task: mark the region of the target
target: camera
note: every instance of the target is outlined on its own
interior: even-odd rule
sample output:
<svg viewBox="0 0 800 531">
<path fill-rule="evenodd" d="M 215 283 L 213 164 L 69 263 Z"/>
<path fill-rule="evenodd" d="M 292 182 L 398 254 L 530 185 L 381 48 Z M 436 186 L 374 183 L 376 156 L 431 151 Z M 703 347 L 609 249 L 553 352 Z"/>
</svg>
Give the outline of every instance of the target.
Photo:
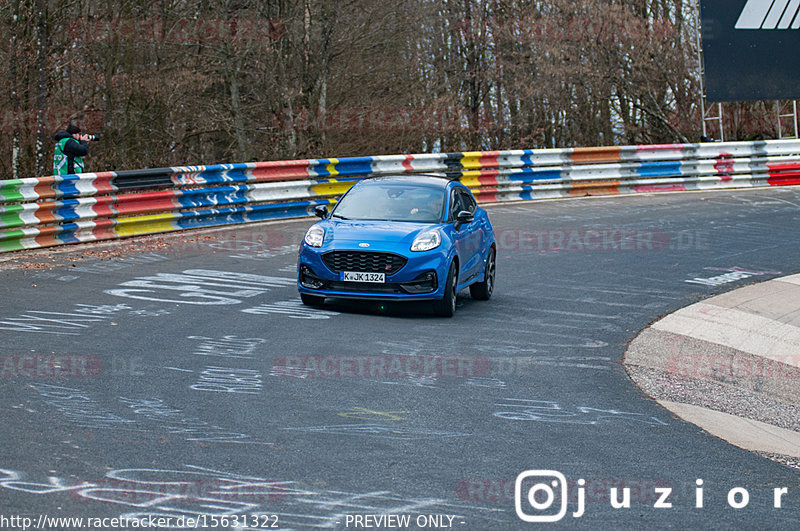
<svg viewBox="0 0 800 531">
<path fill-rule="evenodd" d="M 87 140 L 90 141 L 99 141 L 101 137 L 99 136 L 101 135 L 92 134 L 86 135 L 88 137 Z"/>
</svg>

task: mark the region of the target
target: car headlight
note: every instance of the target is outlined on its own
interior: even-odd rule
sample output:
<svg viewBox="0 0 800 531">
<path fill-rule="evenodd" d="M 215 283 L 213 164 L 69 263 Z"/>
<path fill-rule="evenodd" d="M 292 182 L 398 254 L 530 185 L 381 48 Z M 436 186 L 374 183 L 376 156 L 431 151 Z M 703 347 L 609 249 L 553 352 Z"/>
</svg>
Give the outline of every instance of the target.
<svg viewBox="0 0 800 531">
<path fill-rule="evenodd" d="M 434 229 L 420 233 L 415 239 L 411 247 L 410 251 L 427 251 L 438 247 L 441 243 L 441 236 L 438 230 Z"/>
<path fill-rule="evenodd" d="M 312 247 L 321 247 L 323 242 L 325 233 L 324 229 L 318 226 L 314 225 L 308 229 L 304 237 L 304 242 L 308 245 Z"/>
</svg>

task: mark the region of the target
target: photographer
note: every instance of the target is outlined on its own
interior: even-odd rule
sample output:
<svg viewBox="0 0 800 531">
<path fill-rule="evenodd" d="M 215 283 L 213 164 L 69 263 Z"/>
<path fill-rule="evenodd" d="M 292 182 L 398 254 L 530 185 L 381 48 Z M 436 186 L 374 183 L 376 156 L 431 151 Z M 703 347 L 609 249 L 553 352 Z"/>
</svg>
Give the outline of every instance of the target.
<svg viewBox="0 0 800 531">
<path fill-rule="evenodd" d="M 81 130 L 79 126 L 73 124 L 69 124 L 66 129 L 58 132 L 53 136 L 56 143 L 54 157 L 54 175 L 62 175 L 80 173 L 84 172 L 85 168 L 83 157 L 89 154 L 88 142 L 99 139 L 96 135 L 81 134 Z"/>
</svg>

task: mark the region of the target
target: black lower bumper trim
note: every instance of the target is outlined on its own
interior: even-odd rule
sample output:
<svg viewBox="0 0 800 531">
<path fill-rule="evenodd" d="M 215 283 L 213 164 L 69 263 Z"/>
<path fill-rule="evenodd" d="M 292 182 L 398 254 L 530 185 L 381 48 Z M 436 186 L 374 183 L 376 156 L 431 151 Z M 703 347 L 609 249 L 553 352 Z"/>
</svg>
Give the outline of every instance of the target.
<svg viewBox="0 0 800 531">
<path fill-rule="evenodd" d="M 302 266 L 300 273 L 300 284 L 309 289 L 328 291 L 398 294 L 406 294 L 415 295 L 435 292 L 438 286 L 435 272 L 428 272 L 420 275 L 412 281 L 404 282 L 371 283 L 334 281 L 321 278 L 314 274 L 312 270 L 306 266 Z"/>
</svg>

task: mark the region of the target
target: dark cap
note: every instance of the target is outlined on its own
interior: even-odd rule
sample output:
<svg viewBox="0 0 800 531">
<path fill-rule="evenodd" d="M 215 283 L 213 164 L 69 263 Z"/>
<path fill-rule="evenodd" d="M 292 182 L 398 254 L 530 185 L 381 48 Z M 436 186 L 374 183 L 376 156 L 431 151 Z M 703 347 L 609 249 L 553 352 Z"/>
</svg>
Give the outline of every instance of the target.
<svg viewBox="0 0 800 531">
<path fill-rule="evenodd" d="M 82 132 L 81 131 L 80 127 L 74 124 L 70 123 L 66 128 L 66 132 L 71 135 L 78 133 Z"/>
</svg>

